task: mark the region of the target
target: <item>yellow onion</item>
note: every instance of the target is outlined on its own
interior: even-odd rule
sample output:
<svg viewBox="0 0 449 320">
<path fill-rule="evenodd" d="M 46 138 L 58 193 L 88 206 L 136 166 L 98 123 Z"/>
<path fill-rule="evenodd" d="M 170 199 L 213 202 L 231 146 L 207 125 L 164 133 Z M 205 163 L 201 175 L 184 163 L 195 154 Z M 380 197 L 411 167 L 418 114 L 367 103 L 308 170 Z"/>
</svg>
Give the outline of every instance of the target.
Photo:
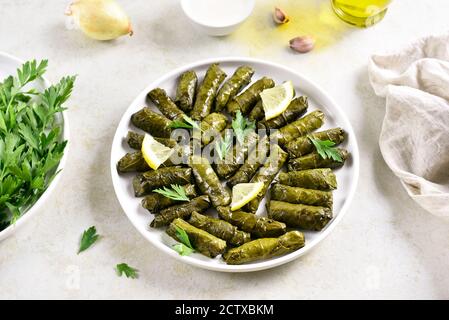
<svg viewBox="0 0 449 320">
<path fill-rule="evenodd" d="M 73 18 L 75 24 L 89 37 L 98 40 L 111 40 L 127 34 L 132 35 L 133 32 L 131 26 L 129 18 L 119 4 L 114 0 L 77 0 L 70 4 L 65 14 Z"/>
</svg>

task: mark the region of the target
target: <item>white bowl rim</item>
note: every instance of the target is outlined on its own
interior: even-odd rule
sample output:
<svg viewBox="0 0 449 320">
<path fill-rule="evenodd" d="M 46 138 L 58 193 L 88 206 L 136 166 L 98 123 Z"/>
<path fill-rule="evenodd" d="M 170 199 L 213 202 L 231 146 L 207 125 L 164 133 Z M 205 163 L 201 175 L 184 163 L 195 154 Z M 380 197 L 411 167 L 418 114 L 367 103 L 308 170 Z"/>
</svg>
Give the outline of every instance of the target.
<svg viewBox="0 0 449 320">
<path fill-rule="evenodd" d="M 14 224 L 9 226 L 5 229 L 0 232 L 0 241 L 1 241 L 12 235 L 16 231 L 35 215 L 42 206 L 53 191 L 61 178 L 62 172 L 56 175 L 52 182 L 32 207 L 23 214 Z M 57 170 L 63 170 L 65 166 L 67 157 L 69 151 L 70 139 L 69 122 L 66 110 L 62 112 L 63 126 L 63 139 L 68 141 L 68 142 L 65 148 L 64 153 L 58 165 Z M 14 61 L 22 65 L 25 61 L 19 58 L 5 52 L 0 51 L 0 58 L 3 57 Z M 44 77 L 42 79 L 45 87 L 47 88 L 52 84 Z"/>
<path fill-rule="evenodd" d="M 181 6 L 184 13 L 190 20 L 202 27 L 212 29 L 216 29 L 229 28 L 237 26 L 243 22 L 250 16 L 253 11 L 255 6 L 256 0 L 248 0 L 246 1 L 251 1 L 250 6 L 250 8 L 246 14 L 240 19 L 234 23 L 230 24 L 216 25 L 218 24 L 207 24 L 198 20 L 192 16 L 189 12 L 186 7 L 186 2 L 192 0 L 181 0 Z"/>
<path fill-rule="evenodd" d="M 131 103 L 125 111 L 122 116 L 113 139 L 111 151 L 111 175 L 115 193 L 123 211 L 134 226 L 148 242 L 172 257 L 184 263 L 205 269 L 214 271 L 227 272 L 250 272 L 263 270 L 275 267 L 290 262 L 307 253 L 328 236 L 339 223 L 347 211 L 353 199 L 358 184 L 359 174 L 359 150 L 357 140 L 353 129 L 346 115 L 335 101 L 319 86 L 310 80 L 294 70 L 279 64 L 256 58 L 242 57 L 235 56 L 233 57 L 219 57 L 200 60 L 177 68 L 156 79 L 142 91 L 138 95 Z M 320 232 L 320 236 L 308 243 L 304 248 L 281 257 L 250 264 L 234 265 L 212 265 L 207 262 L 186 256 L 181 256 L 161 242 L 150 240 L 135 221 L 128 214 L 125 205 L 117 191 L 116 185 L 121 177 L 118 175 L 113 157 L 114 146 L 117 142 L 121 143 L 123 137 L 118 128 L 121 127 L 123 121 L 129 121 L 129 119 L 124 119 L 124 115 L 128 112 L 129 108 L 142 98 L 154 87 L 156 83 L 161 83 L 174 76 L 178 75 L 187 70 L 214 63 L 221 63 L 224 62 L 232 62 L 264 64 L 271 67 L 281 69 L 286 72 L 293 73 L 304 82 L 303 83 L 307 82 L 317 90 L 326 99 L 334 106 L 336 111 L 344 122 L 344 127 L 352 141 L 351 157 L 354 174 L 354 179 L 343 206 L 331 224 L 328 225 L 325 230 Z"/>
</svg>

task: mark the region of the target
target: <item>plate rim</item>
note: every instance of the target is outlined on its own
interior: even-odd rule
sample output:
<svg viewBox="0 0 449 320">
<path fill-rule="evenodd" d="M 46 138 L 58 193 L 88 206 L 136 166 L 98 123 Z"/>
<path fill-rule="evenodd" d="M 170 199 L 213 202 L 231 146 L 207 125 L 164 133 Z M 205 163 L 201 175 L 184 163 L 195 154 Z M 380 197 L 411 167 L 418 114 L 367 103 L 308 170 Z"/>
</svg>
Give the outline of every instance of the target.
<svg viewBox="0 0 449 320">
<path fill-rule="evenodd" d="M 148 242 L 158 249 L 181 262 L 201 268 L 213 271 L 238 273 L 241 272 L 251 272 L 269 269 L 279 266 L 292 261 L 307 253 L 324 240 L 334 229 L 340 222 L 348 210 L 352 202 L 358 185 L 360 165 L 359 163 L 360 159 L 359 150 L 356 136 L 352 126 L 348 118 L 342 108 L 321 87 L 311 80 L 297 71 L 280 64 L 262 59 L 248 57 L 231 56 L 227 57 L 219 57 L 203 59 L 183 65 L 172 70 L 155 79 L 136 96 L 124 111 L 117 126 L 112 142 L 110 160 L 111 177 L 113 184 L 114 191 L 122 209 L 131 223 Z M 320 236 L 311 243 L 305 246 L 304 248 L 273 260 L 269 260 L 258 262 L 252 264 L 232 265 L 212 265 L 208 262 L 184 256 L 181 256 L 161 242 L 152 240 L 147 237 L 140 226 L 129 216 L 124 204 L 118 191 L 119 176 L 116 170 L 116 165 L 113 158 L 114 150 L 114 146 L 121 143 L 123 136 L 118 132 L 124 121 L 128 121 L 125 116 L 133 105 L 146 96 L 147 92 L 153 88 L 156 83 L 160 83 L 187 70 L 196 68 L 213 63 L 226 63 L 228 62 L 261 64 L 274 68 L 280 69 L 286 72 L 292 73 L 315 89 L 323 98 L 328 100 L 344 122 L 344 128 L 351 137 L 352 143 L 351 157 L 353 162 L 354 174 L 354 179 L 347 195 L 344 204 L 332 223 L 325 230 L 321 232 Z M 146 228 L 144 232 L 149 232 Z"/>
<path fill-rule="evenodd" d="M 0 232 L 0 242 L 13 234 L 35 215 L 53 192 L 56 187 L 59 183 L 65 167 L 70 147 L 70 134 L 69 121 L 66 109 L 62 112 L 63 130 L 62 138 L 68 142 L 65 148 L 64 153 L 60 161 L 56 170 L 61 172 L 55 176 L 53 180 L 48 187 L 31 208 L 28 209 L 14 224 L 9 226 Z M 6 52 L 0 51 L 0 59 L 5 58 L 10 60 L 19 65 L 21 65 L 26 61 Z M 45 88 L 51 87 L 51 82 L 44 77 L 42 77 L 43 84 Z"/>
</svg>

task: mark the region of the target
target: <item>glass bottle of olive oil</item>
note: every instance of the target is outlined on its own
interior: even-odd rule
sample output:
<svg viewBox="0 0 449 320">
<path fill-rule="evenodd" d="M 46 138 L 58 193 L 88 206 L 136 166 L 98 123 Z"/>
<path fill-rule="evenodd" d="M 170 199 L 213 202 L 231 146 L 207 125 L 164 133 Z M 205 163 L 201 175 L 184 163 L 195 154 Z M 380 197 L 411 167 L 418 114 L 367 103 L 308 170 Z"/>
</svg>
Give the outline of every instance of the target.
<svg viewBox="0 0 449 320">
<path fill-rule="evenodd" d="M 368 27 L 375 24 L 381 20 L 385 15 L 389 4 L 392 0 L 332 0 L 332 4 L 335 12 L 341 19 L 351 24 L 361 27 Z"/>
</svg>

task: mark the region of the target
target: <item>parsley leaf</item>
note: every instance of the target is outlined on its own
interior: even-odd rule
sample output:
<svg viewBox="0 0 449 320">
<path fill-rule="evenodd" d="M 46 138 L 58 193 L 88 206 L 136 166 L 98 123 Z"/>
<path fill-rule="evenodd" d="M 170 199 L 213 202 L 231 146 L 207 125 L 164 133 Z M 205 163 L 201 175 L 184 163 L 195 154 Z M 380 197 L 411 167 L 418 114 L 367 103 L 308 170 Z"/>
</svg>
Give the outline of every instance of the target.
<svg viewBox="0 0 449 320">
<path fill-rule="evenodd" d="M 188 196 L 186 194 L 184 187 L 179 185 L 172 184 L 170 189 L 166 187 L 161 188 L 153 190 L 153 191 L 173 200 L 180 201 L 188 201 L 190 200 Z"/>
<path fill-rule="evenodd" d="M 236 135 L 238 142 L 242 145 L 244 144 L 245 138 L 251 131 L 255 130 L 255 123 L 254 121 L 250 121 L 242 116 L 240 109 L 236 114 L 236 118 L 232 121 L 232 127 Z"/>
<path fill-rule="evenodd" d="M 178 239 L 181 243 L 173 245 L 173 249 L 178 252 L 181 256 L 189 255 L 195 251 L 193 247 L 185 230 L 175 225 L 176 233 L 176 235 Z"/>
<path fill-rule="evenodd" d="M 186 115 L 183 115 L 183 117 L 184 121 L 180 120 L 175 120 L 170 123 L 170 127 L 173 128 L 183 128 L 192 129 L 194 128 L 199 130 L 202 131 L 200 127 L 197 122 L 192 119 Z"/>
<path fill-rule="evenodd" d="M 232 144 L 232 135 L 227 132 L 226 133 L 224 139 L 220 139 L 220 141 L 215 144 L 215 149 L 217 152 L 220 159 L 223 160 L 226 156 L 226 155 L 230 148 Z"/>
<path fill-rule="evenodd" d="M 335 144 L 333 141 L 327 140 L 323 140 L 315 139 L 309 135 L 308 139 L 312 142 L 316 149 L 319 155 L 324 159 L 332 159 L 339 162 L 343 162 L 343 160 L 340 154 L 336 148 L 334 148 Z"/>
<path fill-rule="evenodd" d="M 93 226 L 83 232 L 82 238 L 81 238 L 79 247 L 78 254 L 84 251 L 94 244 L 99 238 L 100 236 L 96 233 L 96 229 L 95 226 Z"/>
<path fill-rule="evenodd" d="M 131 278 L 134 279 L 138 278 L 138 270 L 132 267 L 131 267 L 125 263 L 121 263 L 116 265 L 116 272 L 119 277 L 120 277 L 124 274 L 127 278 Z"/>
</svg>

